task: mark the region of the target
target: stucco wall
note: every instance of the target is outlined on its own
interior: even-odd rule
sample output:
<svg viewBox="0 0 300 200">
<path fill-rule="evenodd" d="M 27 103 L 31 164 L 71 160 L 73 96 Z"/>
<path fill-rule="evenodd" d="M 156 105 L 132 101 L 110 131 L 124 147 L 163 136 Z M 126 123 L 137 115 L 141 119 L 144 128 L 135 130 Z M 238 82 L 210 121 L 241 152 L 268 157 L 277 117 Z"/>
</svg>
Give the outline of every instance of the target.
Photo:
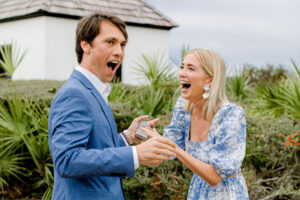
<svg viewBox="0 0 300 200">
<path fill-rule="evenodd" d="M 77 20 L 42 16 L 44 17 L 39 17 L 16 21 L 0 23 L 0 44 L 11 39 L 15 40 L 22 49 L 28 49 L 28 52 L 25 58 L 13 76 L 13 80 L 22 79 L 26 80 L 35 79 L 66 80 L 77 63 L 75 49 L 75 35 Z M 169 31 L 160 29 L 138 27 L 134 26 L 127 26 L 129 41 L 125 51 L 125 57 L 122 66 L 122 80 L 124 83 L 136 85 L 144 81 L 138 80 L 134 74 L 132 68 L 143 53 L 145 54 L 157 52 L 164 52 L 168 53 L 169 41 Z"/>
<path fill-rule="evenodd" d="M 0 23 L 0 44 L 8 43 L 12 41 L 16 42 L 21 51 L 27 50 L 28 51 L 24 59 L 13 75 L 13 79 L 45 79 L 45 19 L 43 16 L 38 18 L 26 19 L 25 20 Z"/>
<path fill-rule="evenodd" d="M 50 17 L 46 17 L 45 31 L 46 33 L 46 41 L 45 45 L 46 49 L 45 63 L 46 67 L 46 74 L 45 78 L 48 79 L 63 80 L 67 79 L 70 75 L 72 71 L 77 64 L 77 60 L 75 50 L 75 42 L 77 21 L 76 20 L 60 18 Z"/>
<path fill-rule="evenodd" d="M 134 74 L 133 67 L 136 66 L 135 62 L 140 62 L 141 55 L 144 54 L 148 55 L 155 53 L 165 53 L 166 57 L 168 55 L 169 45 L 169 31 L 160 29 L 148 28 L 138 27 L 132 26 L 128 26 L 127 29 L 129 37 L 129 41 L 126 50 L 122 68 L 122 82 L 129 84 L 133 84 L 136 85 L 145 83 L 145 81 L 137 79 L 137 76 Z"/>
</svg>

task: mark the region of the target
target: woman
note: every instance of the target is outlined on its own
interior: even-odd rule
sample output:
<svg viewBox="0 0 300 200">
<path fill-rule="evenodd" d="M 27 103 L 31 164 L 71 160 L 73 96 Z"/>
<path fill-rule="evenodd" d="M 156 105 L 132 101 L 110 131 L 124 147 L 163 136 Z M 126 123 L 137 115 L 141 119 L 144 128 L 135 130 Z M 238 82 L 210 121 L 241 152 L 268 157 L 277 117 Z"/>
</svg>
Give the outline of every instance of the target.
<svg viewBox="0 0 300 200">
<path fill-rule="evenodd" d="M 190 169 L 194 172 L 188 194 L 188 199 L 192 199 L 227 200 L 231 199 L 240 200 L 248 199 L 248 193 L 244 178 L 241 172 L 241 166 L 245 153 L 246 126 L 243 109 L 236 105 L 229 103 L 227 99 L 225 86 L 226 78 L 225 65 L 223 59 L 217 54 L 209 50 L 199 49 L 194 49 L 186 54 L 180 69 L 179 76 L 181 87 L 181 96 L 178 100 L 175 106 L 171 123 L 164 131 L 164 137 L 167 137 L 178 145 L 176 157 Z M 155 130 L 145 130 L 149 136 L 160 136 Z"/>
</svg>

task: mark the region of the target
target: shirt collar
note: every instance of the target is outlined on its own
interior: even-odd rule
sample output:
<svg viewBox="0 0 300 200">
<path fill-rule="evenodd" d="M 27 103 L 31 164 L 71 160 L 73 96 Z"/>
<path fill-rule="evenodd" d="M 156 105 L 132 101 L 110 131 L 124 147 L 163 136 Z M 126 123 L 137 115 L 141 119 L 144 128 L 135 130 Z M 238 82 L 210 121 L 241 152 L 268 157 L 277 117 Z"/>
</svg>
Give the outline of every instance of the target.
<svg viewBox="0 0 300 200">
<path fill-rule="evenodd" d="M 110 93 L 111 89 L 111 87 L 109 83 L 105 83 L 103 82 L 99 79 L 92 73 L 86 69 L 79 65 L 77 65 L 75 69 L 76 70 L 83 74 L 91 83 L 96 89 L 100 94 L 107 104 L 108 104 L 108 100 L 107 99 Z"/>
</svg>

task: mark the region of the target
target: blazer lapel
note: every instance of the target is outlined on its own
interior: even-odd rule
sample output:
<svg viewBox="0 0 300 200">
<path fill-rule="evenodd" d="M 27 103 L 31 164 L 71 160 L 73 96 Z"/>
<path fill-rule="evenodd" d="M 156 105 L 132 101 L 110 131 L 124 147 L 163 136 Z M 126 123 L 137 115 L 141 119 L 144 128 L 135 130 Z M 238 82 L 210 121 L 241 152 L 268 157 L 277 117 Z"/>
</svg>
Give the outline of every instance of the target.
<svg viewBox="0 0 300 200">
<path fill-rule="evenodd" d="M 75 70 L 74 70 L 71 76 L 81 81 L 83 85 L 87 88 L 91 90 L 92 95 L 95 97 L 99 104 L 101 108 L 109 123 L 111 130 L 113 141 L 115 146 L 116 146 L 117 136 L 117 130 L 114 118 L 112 112 L 110 108 L 100 94 L 87 78 L 79 72 Z"/>
</svg>

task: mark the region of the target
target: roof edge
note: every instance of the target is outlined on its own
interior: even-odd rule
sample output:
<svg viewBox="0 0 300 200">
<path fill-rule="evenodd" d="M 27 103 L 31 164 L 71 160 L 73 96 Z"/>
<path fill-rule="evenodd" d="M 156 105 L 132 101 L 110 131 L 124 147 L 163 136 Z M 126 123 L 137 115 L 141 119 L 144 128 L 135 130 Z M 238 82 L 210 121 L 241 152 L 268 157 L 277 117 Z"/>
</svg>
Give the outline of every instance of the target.
<svg viewBox="0 0 300 200">
<path fill-rule="evenodd" d="M 36 11 L 25 15 L 21 15 L 3 19 L 0 19 L 0 23 L 25 19 L 33 18 L 43 16 L 48 16 L 64 18 L 69 19 L 79 19 L 83 16 L 65 14 L 55 13 L 51 13 L 41 9 Z M 160 29 L 169 30 L 175 27 L 177 27 L 177 25 L 171 26 L 162 26 L 150 24 L 143 23 L 127 22 L 125 20 L 126 25 L 138 26 L 150 28 L 155 28 Z"/>
</svg>

